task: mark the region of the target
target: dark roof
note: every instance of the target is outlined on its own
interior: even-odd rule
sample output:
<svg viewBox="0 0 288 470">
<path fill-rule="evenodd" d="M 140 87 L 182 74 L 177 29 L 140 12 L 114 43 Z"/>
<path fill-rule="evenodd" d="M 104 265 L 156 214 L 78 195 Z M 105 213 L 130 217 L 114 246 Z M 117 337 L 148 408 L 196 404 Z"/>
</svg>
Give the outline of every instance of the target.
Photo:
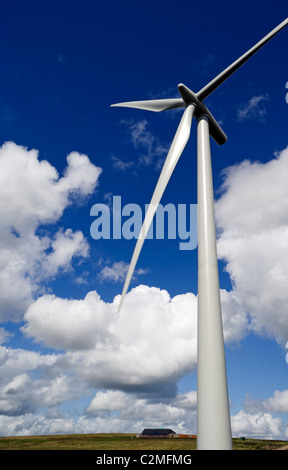
<svg viewBox="0 0 288 470">
<path fill-rule="evenodd" d="M 154 429 L 145 429 L 142 431 L 142 435 L 162 435 L 175 434 L 175 432 L 174 431 L 170 429 L 165 429 L 158 428 Z"/>
</svg>

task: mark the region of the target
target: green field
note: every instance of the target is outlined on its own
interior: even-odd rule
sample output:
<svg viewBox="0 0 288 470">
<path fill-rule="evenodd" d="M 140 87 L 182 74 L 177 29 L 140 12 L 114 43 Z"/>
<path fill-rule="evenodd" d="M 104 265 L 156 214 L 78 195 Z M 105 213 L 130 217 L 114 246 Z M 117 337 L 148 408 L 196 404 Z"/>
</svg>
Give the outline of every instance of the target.
<svg viewBox="0 0 288 470">
<path fill-rule="evenodd" d="M 130 451 L 144 451 L 148 450 L 171 451 L 169 450 L 187 451 L 196 450 L 196 439 L 141 439 L 137 438 L 132 434 L 75 434 L 71 435 L 58 435 L 36 436 L 14 437 L 0 437 L 0 450 L 99 450 L 112 451 L 116 450 L 123 451 L 127 450 Z M 235 438 L 233 441 L 233 450 L 276 450 L 288 444 L 286 441 L 267 440 L 247 439 L 243 440 Z"/>
</svg>

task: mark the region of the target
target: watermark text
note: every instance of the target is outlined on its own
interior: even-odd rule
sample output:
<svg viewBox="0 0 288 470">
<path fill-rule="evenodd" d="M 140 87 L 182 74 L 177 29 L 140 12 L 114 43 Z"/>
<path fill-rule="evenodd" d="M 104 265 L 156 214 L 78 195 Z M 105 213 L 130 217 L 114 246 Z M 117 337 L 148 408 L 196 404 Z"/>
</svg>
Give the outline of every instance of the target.
<svg viewBox="0 0 288 470">
<path fill-rule="evenodd" d="M 113 196 L 112 201 L 112 205 L 108 205 L 101 203 L 94 204 L 91 208 L 90 215 L 95 218 L 90 227 L 90 234 L 92 238 L 96 240 L 103 239 L 119 239 L 123 238 L 127 240 L 136 239 L 141 235 L 141 228 L 145 219 L 149 204 L 145 205 L 144 214 L 139 204 L 130 203 L 122 206 L 121 196 Z M 156 212 L 153 220 L 147 232 L 146 239 L 162 239 L 166 238 L 170 239 L 179 240 L 179 250 L 194 250 L 197 246 L 197 204 L 177 204 L 179 205 L 169 204 L 164 205 L 158 204 L 154 209 Z"/>
</svg>

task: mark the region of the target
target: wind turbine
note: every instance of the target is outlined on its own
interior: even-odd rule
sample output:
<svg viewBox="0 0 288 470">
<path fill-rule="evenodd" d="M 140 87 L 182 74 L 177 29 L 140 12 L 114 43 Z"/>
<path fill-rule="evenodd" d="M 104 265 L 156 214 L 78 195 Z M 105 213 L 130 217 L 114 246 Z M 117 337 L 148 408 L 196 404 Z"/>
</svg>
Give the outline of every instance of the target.
<svg viewBox="0 0 288 470">
<path fill-rule="evenodd" d="M 158 112 L 175 108 L 185 108 L 184 112 L 172 143 L 155 189 L 142 226 L 129 267 L 123 289 L 118 311 L 120 311 L 123 301 L 128 289 L 139 255 L 153 218 L 169 180 L 190 136 L 190 131 L 193 115 L 197 121 L 197 186 L 198 220 L 198 334 L 197 357 L 197 450 L 232 450 L 232 440 L 223 333 L 216 245 L 213 185 L 210 145 L 210 134 L 219 145 L 225 144 L 227 137 L 206 106 L 202 101 L 207 97 L 276 34 L 288 24 L 287 18 L 249 50 L 217 76 L 196 94 L 183 84 L 177 86 L 182 98 L 127 102 L 114 104 L 110 106 L 128 107 Z"/>
</svg>

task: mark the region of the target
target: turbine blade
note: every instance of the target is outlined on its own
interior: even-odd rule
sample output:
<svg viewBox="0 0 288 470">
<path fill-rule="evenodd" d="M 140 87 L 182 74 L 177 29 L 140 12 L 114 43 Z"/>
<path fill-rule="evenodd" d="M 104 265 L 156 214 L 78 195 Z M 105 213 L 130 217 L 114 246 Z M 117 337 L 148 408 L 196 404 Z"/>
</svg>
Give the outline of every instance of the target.
<svg viewBox="0 0 288 470">
<path fill-rule="evenodd" d="M 228 67 L 217 76 L 196 94 L 199 100 L 203 100 L 208 96 L 220 85 L 229 77 L 239 68 L 252 56 L 271 39 L 282 29 L 288 24 L 288 17 L 254 46 Z"/>
<path fill-rule="evenodd" d="M 176 133 L 167 156 L 147 211 L 145 217 L 133 254 L 129 267 L 123 289 L 118 311 L 119 312 L 123 303 L 124 298 L 128 289 L 134 270 L 144 242 L 152 221 L 165 189 L 178 161 L 182 153 L 189 138 L 193 114 L 196 107 L 193 104 L 186 107 Z"/>
<path fill-rule="evenodd" d="M 156 100 L 136 101 L 119 103 L 110 105 L 112 107 L 125 107 L 134 108 L 158 112 L 170 109 L 185 107 L 184 101 L 180 98 L 174 99 L 162 99 Z"/>
</svg>

